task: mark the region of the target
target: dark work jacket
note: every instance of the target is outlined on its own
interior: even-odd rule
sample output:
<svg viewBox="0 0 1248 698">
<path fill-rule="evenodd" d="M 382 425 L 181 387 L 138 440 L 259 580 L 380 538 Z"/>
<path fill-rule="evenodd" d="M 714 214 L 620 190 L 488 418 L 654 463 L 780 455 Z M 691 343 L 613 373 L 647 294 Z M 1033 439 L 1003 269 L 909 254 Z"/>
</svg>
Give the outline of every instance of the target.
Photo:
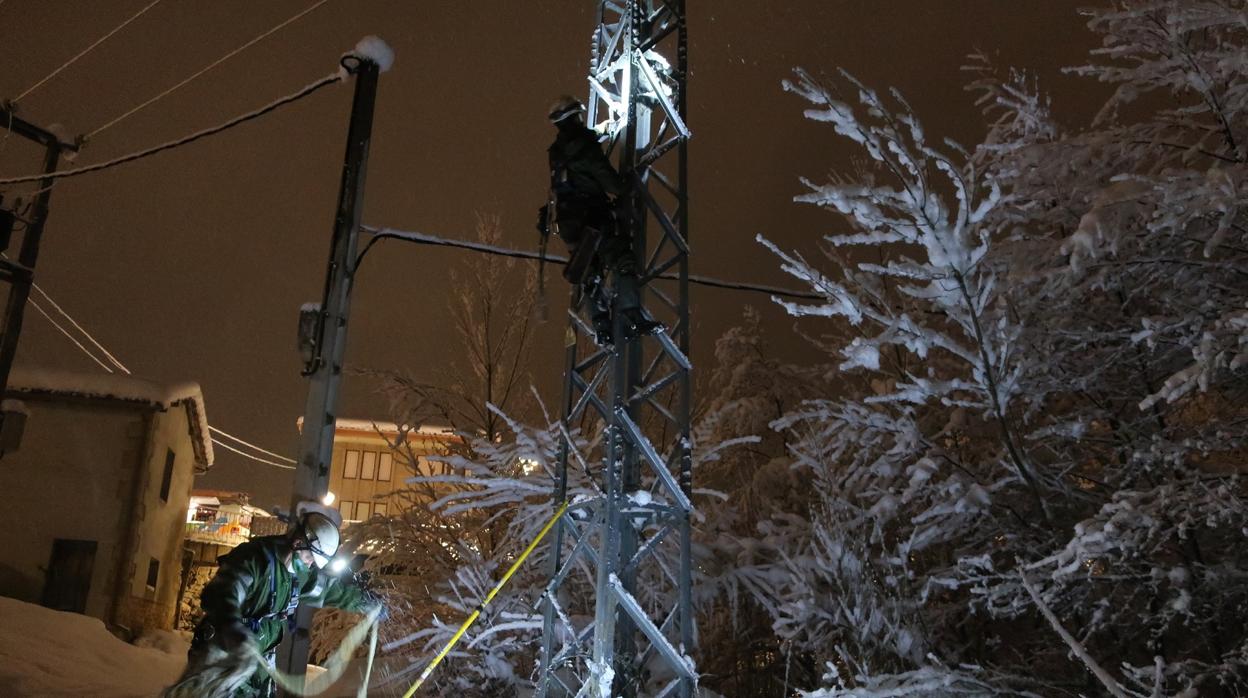
<svg viewBox="0 0 1248 698">
<path fill-rule="evenodd" d="M 328 606 L 356 612 L 366 612 L 372 604 L 369 595 L 358 586 L 309 568 L 292 556 L 293 573 L 281 561 L 291 552 L 289 540 L 279 535 L 252 539 L 219 558 L 219 570 L 202 592 L 201 605 L 205 613 L 204 622 L 217 626 L 237 622 L 248 625 L 254 634 L 258 649 L 265 654 L 281 641 L 286 620 L 284 616 L 292 600 L 292 584 L 300 604 L 315 607 Z"/>
<path fill-rule="evenodd" d="M 572 203 L 579 199 L 605 201 L 608 195 L 617 196 L 625 189 L 620 177 L 599 145 L 597 133 L 588 128 L 579 125 L 560 128 L 555 140 L 548 149 L 553 188 L 560 203 Z"/>
</svg>

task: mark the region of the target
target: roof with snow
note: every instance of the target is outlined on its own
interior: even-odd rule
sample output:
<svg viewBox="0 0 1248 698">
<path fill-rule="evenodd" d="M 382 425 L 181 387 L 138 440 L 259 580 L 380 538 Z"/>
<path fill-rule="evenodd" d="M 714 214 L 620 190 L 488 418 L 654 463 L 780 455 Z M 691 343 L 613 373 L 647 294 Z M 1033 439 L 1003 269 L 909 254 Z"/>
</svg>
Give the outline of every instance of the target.
<svg viewBox="0 0 1248 698">
<path fill-rule="evenodd" d="M 90 374 L 29 367 L 14 366 L 9 377 L 8 390 L 10 394 L 54 396 L 125 403 L 163 411 L 182 405 L 186 409 L 191 432 L 197 474 L 205 472 L 213 465 L 214 456 L 201 388 L 196 382 L 189 382 L 164 385 L 127 375 L 111 374 Z"/>
<path fill-rule="evenodd" d="M 397 435 L 401 430 L 407 433 L 408 438 L 429 437 L 436 439 L 444 439 L 457 440 L 461 438 L 451 427 L 428 425 L 410 426 L 406 425 L 400 426 L 393 422 L 367 419 L 337 418 L 335 422 L 335 432 L 357 432 L 371 435 L 375 435 L 379 432 L 386 435 Z M 297 429 L 302 432 L 304 418 L 300 416 L 296 421 Z"/>
</svg>

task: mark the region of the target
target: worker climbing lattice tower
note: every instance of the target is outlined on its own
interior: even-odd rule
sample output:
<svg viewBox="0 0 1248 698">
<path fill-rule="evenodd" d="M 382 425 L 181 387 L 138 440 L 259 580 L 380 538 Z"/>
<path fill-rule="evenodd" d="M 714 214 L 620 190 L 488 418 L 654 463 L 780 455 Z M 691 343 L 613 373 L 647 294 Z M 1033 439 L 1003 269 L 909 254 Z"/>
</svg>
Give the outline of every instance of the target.
<svg viewBox="0 0 1248 698">
<path fill-rule="evenodd" d="M 553 226 L 570 248 L 572 260 L 567 277 L 573 283 L 561 417 L 562 439 L 555 499 L 572 501 L 551 536 L 550 580 L 543 596 L 544 629 L 538 696 L 693 696 L 697 677 L 690 656 L 695 637 L 691 601 L 690 527 L 692 483 L 689 424 L 690 406 L 686 143 L 687 36 L 683 0 L 602 0 L 598 6 L 590 60 L 589 98 L 584 105 L 568 98 L 556 104 L 550 115 L 560 132 L 551 150 L 553 201 L 539 227 Z M 659 275 L 674 272 L 678 281 L 659 281 Z"/>
</svg>

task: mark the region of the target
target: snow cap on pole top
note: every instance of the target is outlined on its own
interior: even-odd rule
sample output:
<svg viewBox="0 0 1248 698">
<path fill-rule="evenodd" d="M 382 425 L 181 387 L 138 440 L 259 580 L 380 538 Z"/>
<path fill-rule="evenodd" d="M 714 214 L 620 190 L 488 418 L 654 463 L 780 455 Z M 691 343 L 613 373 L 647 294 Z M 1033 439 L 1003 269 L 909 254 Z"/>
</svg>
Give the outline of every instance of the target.
<svg viewBox="0 0 1248 698">
<path fill-rule="evenodd" d="M 374 35 L 370 35 L 361 39 L 347 55 L 351 55 L 363 60 L 368 60 L 377 64 L 380 72 L 387 72 L 394 63 L 394 53 L 392 48 L 382 39 Z"/>
</svg>

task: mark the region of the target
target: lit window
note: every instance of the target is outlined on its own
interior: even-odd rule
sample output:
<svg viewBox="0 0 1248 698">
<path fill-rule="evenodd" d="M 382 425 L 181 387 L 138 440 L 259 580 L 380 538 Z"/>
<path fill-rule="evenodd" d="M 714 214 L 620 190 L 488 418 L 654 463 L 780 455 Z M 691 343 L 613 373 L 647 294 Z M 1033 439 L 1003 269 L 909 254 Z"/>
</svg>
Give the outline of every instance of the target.
<svg viewBox="0 0 1248 698">
<path fill-rule="evenodd" d="M 382 453 L 380 456 L 379 467 L 377 476 L 377 480 L 382 481 L 391 481 L 393 464 L 393 456 L 389 453 Z"/>
<path fill-rule="evenodd" d="M 377 453 L 373 452 L 363 452 L 362 467 L 360 475 L 360 479 L 366 480 L 370 480 L 374 479 L 376 469 L 377 457 Z"/>
<path fill-rule="evenodd" d="M 370 504 L 366 502 L 360 502 L 357 504 L 356 515 L 356 520 L 365 521 L 371 516 L 370 508 Z"/>
<path fill-rule="evenodd" d="M 388 511 L 387 504 L 383 503 L 377 503 L 373 505 L 373 511 L 375 515 L 380 516 L 386 516 Z"/>
<path fill-rule="evenodd" d="M 340 510 L 343 520 L 351 520 L 353 513 L 353 502 L 349 500 L 342 500 L 340 503 Z"/>
<path fill-rule="evenodd" d="M 345 456 L 344 478 L 349 479 L 356 479 L 359 475 L 359 469 L 360 451 L 347 450 Z"/>
</svg>

